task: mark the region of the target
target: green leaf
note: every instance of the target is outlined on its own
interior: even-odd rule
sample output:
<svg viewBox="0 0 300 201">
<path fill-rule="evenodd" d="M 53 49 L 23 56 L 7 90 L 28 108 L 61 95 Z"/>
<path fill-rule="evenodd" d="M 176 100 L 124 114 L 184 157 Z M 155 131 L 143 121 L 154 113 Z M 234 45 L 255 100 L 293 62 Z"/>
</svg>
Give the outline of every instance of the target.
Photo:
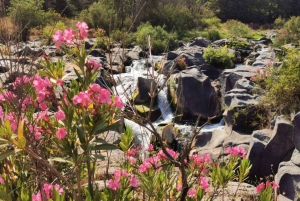
<svg viewBox="0 0 300 201">
<path fill-rule="evenodd" d="M 66 163 L 69 163 L 73 165 L 75 164 L 71 161 L 58 157 L 54 157 L 49 159 L 50 161 L 54 161 Z"/>
<path fill-rule="evenodd" d="M 25 148 L 26 144 L 26 140 L 24 136 L 22 136 L 22 137 L 18 139 L 18 147 L 22 149 Z"/>
<path fill-rule="evenodd" d="M 90 150 L 112 150 L 119 149 L 116 145 L 110 144 L 107 143 L 107 144 L 96 145 L 90 148 Z"/>
<path fill-rule="evenodd" d="M 0 161 L 4 160 L 6 158 L 15 153 L 15 150 L 10 150 L 8 151 L 7 151 L 3 153 L 0 154 Z"/>
<path fill-rule="evenodd" d="M 95 158 L 97 158 L 95 159 L 105 160 L 105 157 L 99 154 L 95 154 L 91 156 Z"/>
<path fill-rule="evenodd" d="M 120 123 L 118 122 L 115 123 L 108 126 L 107 127 L 107 122 L 105 122 L 100 124 L 94 129 L 93 133 L 95 134 L 99 134 L 110 130 L 116 130 L 120 125 Z"/>
<path fill-rule="evenodd" d="M 104 139 L 100 138 L 97 138 L 91 142 L 95 143 L 107 143 Z"/>
<path fill-rule="evenodd" d="M 86 142 L 83 129 L 81 128 L 83 127 L 77 127 L 77 133 L 81 144 L 87 143 Z"/>
</svg>

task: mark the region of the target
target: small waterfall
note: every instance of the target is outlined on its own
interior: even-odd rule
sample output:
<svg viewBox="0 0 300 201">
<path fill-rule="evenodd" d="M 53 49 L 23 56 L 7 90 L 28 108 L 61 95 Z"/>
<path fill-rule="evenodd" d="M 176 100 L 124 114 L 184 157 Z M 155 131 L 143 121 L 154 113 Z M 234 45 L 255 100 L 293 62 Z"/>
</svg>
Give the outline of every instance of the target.
<svg viewBox="0 0 300 201">
<path fill-rule="evenodd" d="M 145 127 L 141 126 L 134 122 L 130 120 L 126 119 L 124 121 L 126 126 L 129 126 L 132 130 L 135 136 L 135 140 L 142 146 L 142 150 L 146 150 L 147 149 L 151 139 L 152 133 L 149 132 Z M 147 126 L 146 124 L 145 126 Z"/>
</svg>

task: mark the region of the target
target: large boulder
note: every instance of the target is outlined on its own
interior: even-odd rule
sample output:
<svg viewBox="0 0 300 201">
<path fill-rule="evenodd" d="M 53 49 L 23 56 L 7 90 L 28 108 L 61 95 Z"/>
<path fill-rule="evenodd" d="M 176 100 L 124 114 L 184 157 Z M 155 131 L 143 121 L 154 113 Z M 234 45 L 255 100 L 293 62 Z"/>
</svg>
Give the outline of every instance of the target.
<svg viewBox="0 0 300 201">
<path fill-rule="evenodd" d="M 275 126 L 273 130 L 268 129 L 255 131 L 253 132 L 249 150 L 248 157 L 251 162 L 252 166 L 250 173 L 250 177 L 254 179 L 257 178 L 264 178 L 268 176 L 276 174 L 277 172 L 281 174 L 278 178 L 279 181 L 283 174 L 286 174 L 287 167 L 280 169 L 284 165 L 291 166 L 286 162 L 291 159 L 294 148 L 294 144 L 292 140 L 293 127 L 290 122 L 282 118 L 278 117 L 275 122 Z M 282 186 L 280 183 L 280 190 Z"/>
<path fill-rule="evenodd" d="M 253 131 L 252 135 L 251 136 L 250 144 L 247 158 L 251 161 L 252 167 L 250 171 L 250 177 L 254 179 L 261 174 L 260 173 L 260 167 L 263 162 L 262 159 L 262 153 L 263 153 L 266 146 L 270 140 L 271 138 L 272 132 L 273 131 L 269 129 L 265 129 L 263 130 L 259 130 Z"/>
<path fill-rule="evenodd" d="M 185 70 L 178 74 L 171 77 L 171 83 L 169 84 L 169 88 L 173 101 L 173 105 L 178 112 L 182 115 L 182 120 L 186 120 L 188 121 L 197 119 L 199 115 L 203 118 L 206 118 L 220 115 L 220 109 L 221 111 L 220 102 L 220 98 L 218 93 L 216 89 L 212 85 L 211 80 L 204 74 L 196 68 L 191 68 L 186 70 Z"/>
<path fill-rule="evenodd" d="M 203 57 L 203 48 L 199 46 L 183 46 L 174 51 L 168 52 L 165 57 L 167 60 L 164 65 L 163 70 L 164 74 L 166 75 L 172 70 L 173 70 L 174 65 L 177 63 L 176 59 L 179 58 L 184 58 L 185 60 L 185 62 L 188 67 L 193 66 L 200 66 L 206 63 Z M 173 73 L 178 73 L 178 71 L 174 71 Z"/>
<path fill-rule="evenodd" d="M 187 45 L 189 46 L 193 46 L 208 47 L 210 45 L 210 41 L 206 39 L 201 37 L 198 37 L 196 38 L 191 42 Z"/>
<path fill-rule="evenodd" d="M 292 121 L 293 125 L 292 130 L 293 131 L 286 134 L 289 134 L 284 136 L 289 139 L 292 138 L 293 146 L 294 144 L 295 148 L 289 161 L 285 162 L 281 162 L 279 166 L 277 176 L 276 174 L 275 180 L 280 186 L 280 201 L 288 200 L 297 201 L 299 200 L 300 178 L 300 151 L 299 153 L 300 147 L 300 112 L 298 112 L 294 117 Z M 293 148 L 291 145 L 290 147 L 291 151 Z"/>
<path fill-rule="evenodd" d="M 133 98 L 135 103 L 148 103 L 151 101 L 151 97 L 149 95 L 150 92 L 154 90 L 155 90 L 157 85 L 155 81 L 151 78 L 138 77 L 136 90 Z"/>
</svg>

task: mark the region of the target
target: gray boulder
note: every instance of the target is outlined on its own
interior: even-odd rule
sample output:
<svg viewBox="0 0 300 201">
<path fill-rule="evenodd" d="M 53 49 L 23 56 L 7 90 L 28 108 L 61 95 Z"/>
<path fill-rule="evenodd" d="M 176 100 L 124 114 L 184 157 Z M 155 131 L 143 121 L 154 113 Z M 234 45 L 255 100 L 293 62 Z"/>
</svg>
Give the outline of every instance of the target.
<svg viewBox="0 0 300 201">
<path fill-rule="evenodd" d="M 197 38 L 196 38 L 191 42 L 187 45 L 190 46 L 197 46 L 204 47 L 208 47 L 209 44 L 210 46 L 210 41 L 204 38 L 200 37 L 199 37 Z"/>
<path fill-rule="evenodd" d="M 282 161 L 289 161 L 291 158 L 291 156 L 295 147 L 292 139 L 293 131 L 293 127 L 290 122 L 282 118 L 278 117 L 276 120 L 274 129 L 270 140 L 266 146 L 261 156 L 261 161 L 263 161 L 263 163 L 261 163 L 259 173 L 261 177 L 266 176 L 277 173 L 279 165 Z"/>
<path fill-rule="evenodd" d="M 186 121 L 195 120 L 200 114 L 202 118 L 206 118 L 214 116 L 219 116 L 221 107 L 220 106 L 220 98 L 218 93 L 216 89 L 212 85 L 211 80 L 204 74 L 196 68 L 192 68 L 185 70 L 176 75 L 172 75 L 169 85 L 169 89 L 174 109 L 178 111 L 178 113 L 182 115 L 180 120 L 188 120 Z"/>
</svg>

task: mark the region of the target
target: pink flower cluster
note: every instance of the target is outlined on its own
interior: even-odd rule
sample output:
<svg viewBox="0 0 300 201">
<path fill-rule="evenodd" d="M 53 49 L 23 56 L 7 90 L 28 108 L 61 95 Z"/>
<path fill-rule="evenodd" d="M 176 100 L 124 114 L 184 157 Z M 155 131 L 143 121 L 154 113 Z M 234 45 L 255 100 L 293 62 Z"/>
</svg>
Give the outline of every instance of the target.
<svg viewBox="0 0 300 201">
<path fill-rule="evenodd" d="M 235 157 L 235 156 L 239 156 L 243 158 L 246 158 L 246 152 L 243 147 L 228 147 L 225 151 L 225 153 L 230 154 Z"/>
<path fill-rule="evenodd" d="M 48 199 L 53 198 L 52 192 L 53 190 L 53 185 L 51 184 L 46 184 L 48 183 L 44 184 L 43 189 L 46 195 L 46 196 Z M 42 198 L 41 193 L 39 190 L 37 194 L 32 194 L 32 201 L 42 201 Z M 61 185 L 56 184 L 54 187 L 57 192 L 58 192 L 60 196 L 61 195 L 64 193 L 64 189 L 59 186 Z"/>
<path fill-rule="evenodd" d="M 57 30 L 53 36 L 53 40 L 56 44 L 57 49 L 59 49 L 62 44 L 71 45 L 75 43 L 75 34 L 74 30 L 70 29 L 67 29 L 63 31 L 61 30 Z M 88 34 L 88 25 L 84 22 L 79 22 L 75 25 L 78 29 L 78 34 L 79 38 L 83 40 L 83 39 L 87 38 Z"/>
<path fill-rule="evenodd" d="M 31 82 L 32 81 L 32 77 L 29 77 L 25 75 L 22 76 L 24 77 L 17 77 L 14 82 L 13 85 L 13 89 L 15 89 L 15 91 L 18 87 Z"/>
<path fill-rule="evenodd" d="M 259 193 L 260 193 L 265 189 L 271 186 L 273 190 L 274 189 L 279 188 L 279 185 L 277 184 L 273 181 L 272 182 L 268 181 L 267 180 L 266 184 L 263 182 L 259 184 L 256 188 L 256 192 Z"/>
<path fill-rule="evenodd" d="M 121 183 L 120 183 L 123 176 L 124 179 L 128 179 L 129 181 L 130 186 L 134 187 L 135 188 L 139 186 L 139 182 L 138 178 L 131 174 L 127 172 L 123 169 L 118 170 L 114 171 L 114 179 L 110 179 L 108 182 L 108 188 L 109 188 L 115 191 L 121 187 Z"/>
<path fill-rule="evenodd" d="M 203 168 L 205 165 L 206 164 L 210 162 L 210 155 L 207 153 L 206 153 L 202 156 L 198 155 L 200 154 L 195 154 L 190 156 L 190 160 L 197 166 Z"/>
<path fill-rule="evenodd" d="M 149 158 L 146 158 L 143 162 L 138 169 L 139 174 L 140 173 L 143 173 L 148 172 L 151 168 L 160 169 L 161 165 L 161 162 L 167 160 L 167 158 L 163 152 L 164 151 L 160 150 L 157 155 L 155 155 Z M 178 158 L 179 154 L 174 151 L 171 149 L 167 148 L 166 150 L 174 159 Z"/>
<path fill-rule="evenodd" d="M 79 92 L 79 94 L 74 96 L 73 98 L 74 104 L 86 108 L 91 104 L 93 103 L 95 106 L 99 106 L 101 104 L 110 104 L 121 109 L 124 107 L 124 104 L 123 104 L 118 96 L 115 96 L 113 104 L 112 101 L 111 96 L 109 90 L 105 89 L 101 87 L 97 84 L 93 84 L 91 85 L 90 85 L 88 90 L 84 92 Z"/>
<path fill-rule="evenodd" d="M 38 96 L 37 100 L 39 104 L 39 108 L 44 111 L 45 110 L 48 108 L 47 103 L 47 99 L 51 99 L 51 97 L 53 94 L 52 85 L 48 77 L 44 78 L 44 79 L 42 78 L 38 75 L 37 74 L 34 78 L 33 85 L 36 90 L 36 92 Z"/>
</svg>

